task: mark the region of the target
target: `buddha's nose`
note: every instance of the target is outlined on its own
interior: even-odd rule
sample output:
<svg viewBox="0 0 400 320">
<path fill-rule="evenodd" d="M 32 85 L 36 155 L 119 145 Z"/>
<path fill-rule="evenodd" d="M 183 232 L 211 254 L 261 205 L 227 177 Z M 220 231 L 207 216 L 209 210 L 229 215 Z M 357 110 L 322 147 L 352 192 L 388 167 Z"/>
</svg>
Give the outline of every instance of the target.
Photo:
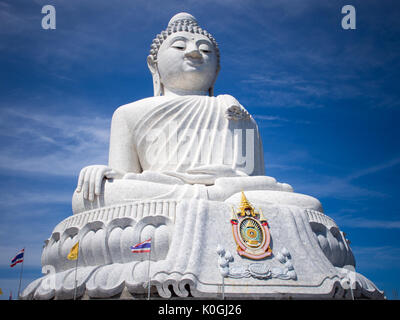
<svg viewBox="0 0 400 320">
<path fill-rule="evenodd" d="M 196 59 L 201 59 L 202 57 L 202 56 L 198 49 L 192 49 L 194 50 L 189 50 L 189 51 L 185 53 L 185 56 L 189 58 Z"/>
</svg>

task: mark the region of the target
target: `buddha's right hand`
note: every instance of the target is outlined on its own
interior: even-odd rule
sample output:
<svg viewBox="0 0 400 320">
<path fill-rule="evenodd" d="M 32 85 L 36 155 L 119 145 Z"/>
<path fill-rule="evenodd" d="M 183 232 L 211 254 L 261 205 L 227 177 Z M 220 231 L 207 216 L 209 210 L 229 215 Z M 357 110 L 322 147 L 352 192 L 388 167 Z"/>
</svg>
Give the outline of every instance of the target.
<svg viewBox="0 0 400 320">
<path fill-rule="evenodd" d="M 83 192 L 83 198 L 93 202 L 95 195 L 100 195 L 102 182 L 104 178 L 109 179 L 116 178 L 120 178 L 121 174 L 115 170 L 107 166 L 103 165 L 93 165 L 83 168 L 80 172 L 76 192 Z"/>
</svg>

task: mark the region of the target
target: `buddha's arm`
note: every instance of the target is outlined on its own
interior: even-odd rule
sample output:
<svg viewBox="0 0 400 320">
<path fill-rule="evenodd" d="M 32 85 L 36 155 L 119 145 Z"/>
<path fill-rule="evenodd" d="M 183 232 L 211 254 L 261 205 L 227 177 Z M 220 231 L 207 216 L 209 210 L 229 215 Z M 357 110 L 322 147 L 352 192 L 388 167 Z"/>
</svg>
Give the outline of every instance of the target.
<svg viewBox="0 0 400 320">
<path fill-rule="evenodd" d="M 122 106 L 115 111 L 112 120 L 110 138 L 109 161 L 109 165 L 94 165 L 88 166 L 82 169 L 79 175 L 78 183 L 76 191 L 79 193 L 83 191 L 83 198 L 93 201 L 96 195 L 100 195 L 102 183 L 104 178 L 109 179 L 121 179 L 126 173 L 137 173 L 142 172 L 134 144 L 134 140 L 126 116 L 126 112 Z"/>
<path fill-rule="evenodd" d="M 140 173 L 142 170 L 136 150 L 134 136 L 132 132 L 133 128 L 133 121 L 136 119 L 129 119 L 133 116 L 130 113 L 131 110 L 127 110 L 124 106 L 117 109 L 114 113 L 112 120 L 110 138 L 109 161 L 109 167 L 119 172 L 123 175 L 127 173 Z"/>
</svg>

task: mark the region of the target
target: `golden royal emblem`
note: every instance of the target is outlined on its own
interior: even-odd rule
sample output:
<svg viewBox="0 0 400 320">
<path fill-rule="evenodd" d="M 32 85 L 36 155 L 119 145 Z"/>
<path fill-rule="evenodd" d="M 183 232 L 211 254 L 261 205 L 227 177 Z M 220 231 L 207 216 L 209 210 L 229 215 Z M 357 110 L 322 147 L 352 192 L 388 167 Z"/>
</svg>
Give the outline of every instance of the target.
<svg viewBox="0 0 400 320">
<path fill-rule="evenodd" d="M 231 220 L 233 235 L 237 245 L 237 251 L 239 255 L 252 259 L 257 260 L 264 258 L 271 255 L 272 251 L 270 247 L 270 233 L 268 224 L 261 211 L 259 212 L 255 211 L 254 207 L 249 203 L 243 191 L 240 204 L 239 211 L 235 212 L 233 208 L 233 215 Z"/>
</svg>

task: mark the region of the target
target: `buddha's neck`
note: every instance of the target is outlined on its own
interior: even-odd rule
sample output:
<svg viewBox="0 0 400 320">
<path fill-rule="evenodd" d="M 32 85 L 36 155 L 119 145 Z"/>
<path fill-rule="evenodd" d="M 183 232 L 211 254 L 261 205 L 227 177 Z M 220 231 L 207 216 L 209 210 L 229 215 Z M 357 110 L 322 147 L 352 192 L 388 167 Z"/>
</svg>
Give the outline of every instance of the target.
<svg viewBox="0 0 400 320">
<path fill-rule="evenodd" d="M 193 95 L 197 95 L 208 96 L 210 92 L 206 91 L 201 91 L 189 90 L 171 89 L 164 87 L 164 96 L 178 96 Z"/>
</svg>

